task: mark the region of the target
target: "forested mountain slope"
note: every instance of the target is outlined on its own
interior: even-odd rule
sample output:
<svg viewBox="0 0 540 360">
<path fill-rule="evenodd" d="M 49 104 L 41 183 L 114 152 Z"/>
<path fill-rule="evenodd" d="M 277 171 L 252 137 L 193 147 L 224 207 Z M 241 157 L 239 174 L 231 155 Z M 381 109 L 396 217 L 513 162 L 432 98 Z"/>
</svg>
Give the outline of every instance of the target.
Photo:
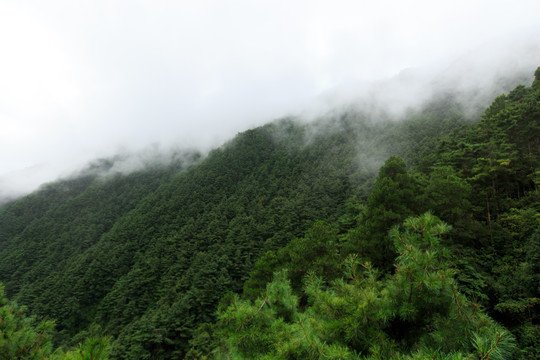
<svg viewBox="0 0 540 360">
<path fill-rule="evenodd" d="M 411 142 L 402 124 L 391 122 L 374 123 L 360 114 L 348 113 L 311 124 L 285 120 L 239 134 L 234 140 L 209 154 L 205 159 L 185 170 L 181 166 L 143 170 L 127 175 L 116 174 L 103 177 L 92 174 L 53 184 L 1 210 L 0 275 L 9 296 L 28 306 L 34 314 L 57 320 L 58 340 L 63 343 L 93 323 L 101 325 L 104 332 L 118 337 L 115 347 L 117 353 L 133 359 L 138 354 L 183 353 L 192 332 L 200 323 L 213 322 L 217 302 L 227 290 L 240 291 L 257 257 L 267 251 L 279 249 L 292 239 L 301 236 L 318 219 L 336 220 L 344 213 L 346 199 L 354 195 L 366 197 L 378 167 L 394 148 L 407 148 Z M 447 128 L 440 126 L 428 135 L 435 136 Z M 448 116 L 460 120 L 454 113 L 449 111 Z"/>
<path fill-rule="evenodd" d="M 249 300 L 258 297 L 276 272 L 287 268 L 293 290 L 300 299 L 298 313 L 324 289 L 316 284 L 303 293 L 303 276 L 313 271 L 328 281 L 338 281 L 343 273 L 342 263 L 354 253 L 373 264 L 392 286 L 395 259 L 399 251 L 387 235 L 389 229 L 409 217 L 429 210 L 454 227 L 444 245 L 457 255 L 443 261 L 458 270 L 455 279 L 460 292 L 487 308 L 488 313 L 514 330 L 525 354 L 532 354 L 537 330 L 538 269 L 534 261 L 538 239 L 538 200 L 539 74 L 532 87 L 521 87 L 496 100 L 478 124 L 470 124 L 461 107 L 452 97 L 437 98 L 398 121 L 371 118 L 369 114 L 352 111 L 331 115 L 309 124 L 288 118 L 245 132 L 201 159 L 199 154 L 186 154 L 168 166 L 156 166 L 125 174 L 112 174 L 100 168 L 114 168 L 114 159 L 97 164 L 78 177 L 50 184 L 30 195 L 0 208 L 0 281 L 5 284 L 8 296 L 27 306 L 35 316 L 56 320 L 55 345 L 71 345 L 98 334 L 112 336 L 111 358 L 200 358 L 223 346 L 238 346 L 228 337 L 223 313 L 232 297 L 223 297 L 227 292 L 244 293 Z M 417 343 L 414 337 L 430 326 L 433 317 L 406 324 L 394 323 L 414 331 L 405 338 L 391 340 L 411 351 Z M 214 325 L 219 302 L 222 301 L 221 323 Z M 445 273 L 444 292 L 452 284 L 451 273 Z M 520 282 L 506 275 L 508 271 L 523 274 Z"/>
<path fill-rule="evenodd" d="M 213 352 L 217 358 L 254 358 L 277 359 L 290 357 L 340 359 L 418 358 L 457 359 L 538 359 L 540 344 L 540 276 L 539 272 L 540 208 L 540 67 L 531 87 L 520 86 L 496 99 L 478 123 L 465 125 L 439 141 L 436 147 L 419 155 L 417 168 L 408 172 L 402 158 L 391 156 L 380 170 L 374 188 L 348 229 L 339 232 L 335 224 L 315 224 L 303 238 L 296 239 L 277 252 L 269 252 L 257 262 L 241 298 L 224 299 L 217 324 L 205 330 L 208 338 L 215 334 L 214 341 L 196 342 L 195 354 Z M 452 230 L 429 212 L 417 218 L 424 211 L 431 211 L 452 226 Z"/>
</svg>

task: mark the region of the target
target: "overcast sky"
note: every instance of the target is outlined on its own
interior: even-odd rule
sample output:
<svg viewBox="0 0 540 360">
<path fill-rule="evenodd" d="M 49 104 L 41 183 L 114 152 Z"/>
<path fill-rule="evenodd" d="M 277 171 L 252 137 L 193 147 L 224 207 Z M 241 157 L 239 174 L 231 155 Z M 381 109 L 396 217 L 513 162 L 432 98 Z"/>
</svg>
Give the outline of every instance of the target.
<svg viewBox="0 0 540 360">
<path fill-rule="evenodd" d="M 90 0 L 0 1 L 0 177 L 22 169 L 45 165 L 60 169 L 126 148 L 140 148 L 152 143 L 177 144 L 181 146 L 203 146 L 218 145 L 238 132 L 298 110 L 320 94 L 347 83 L 388 78 L 407 68 L 432 66 L 504 37 L 535 37 L 540 42 L 540 0 L 491 1 L 461 0 L 446 1 L 418 0 L 240 1 Z"/>
</svg>

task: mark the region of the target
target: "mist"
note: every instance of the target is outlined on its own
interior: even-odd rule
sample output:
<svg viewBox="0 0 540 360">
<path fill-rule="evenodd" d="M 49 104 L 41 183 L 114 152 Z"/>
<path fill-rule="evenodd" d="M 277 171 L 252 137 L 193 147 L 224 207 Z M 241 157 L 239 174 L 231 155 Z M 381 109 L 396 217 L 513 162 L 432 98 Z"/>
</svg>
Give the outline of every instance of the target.
<svg viewBox="0 0 540 360">
<path fill-rule="evenodd" d="M 471 119 L 495 96 L 520 82 L 529 83 L 535 68 L 540 65 L 538 12 L 540 7 L 537 1 L 458 1 L 438 4 L 428 1 L 385 1 L 369 5 L 353 1 L 227 2 L 115 1 L 74 2 L 64 0 L 36 1 L 2 1 L 0 5 L 0 135 L 0 197 L 18 196 L 83 167 L 91 160 L 122 154 L 138 154 L 158 143 L 161 152 L 166 153 L 171 149 L 196 149 L 203 153 L 225 142 L 239 132 L 284 116 L 293 115 L 309 120 L 340 109 L 353 108 L 397 119 L 408 109 L 419 106 L 436 94 L 455 93 L 469 106 Z M 129 172 L 145 163 L 137 156 L 129 156 L 118 168 Z"/>
</svg>

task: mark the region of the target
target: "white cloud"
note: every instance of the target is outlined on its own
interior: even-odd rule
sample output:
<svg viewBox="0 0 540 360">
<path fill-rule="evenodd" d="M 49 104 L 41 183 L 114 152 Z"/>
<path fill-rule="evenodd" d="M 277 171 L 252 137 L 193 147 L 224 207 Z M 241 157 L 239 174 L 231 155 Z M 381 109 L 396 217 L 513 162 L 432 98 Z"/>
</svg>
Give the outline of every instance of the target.
<svg viewBox="0 0 540 360">
<path fill-rule="evenodd" d="M 299 109 L 318 95 L 344 84 L 387 78 L 406 68 L 440 64 L 456 55 L 513 34 L 540 34 L 537 18 L 540 2 L 527 0 L 505 1 L 458 0 L 450 2 L 419 0 L 348 1 L 344 0 L 313 1 L 217 1 L 51 0 L 42 2 L 27 0 L 0 0 L 0 171 L 0 175 L 35 164 L 52 163 L 59 168 L 112 152 L 120 146 L 140 148 L 156 142 L 206 146 L 217 145 L 237 132 Z"/>
</svg>

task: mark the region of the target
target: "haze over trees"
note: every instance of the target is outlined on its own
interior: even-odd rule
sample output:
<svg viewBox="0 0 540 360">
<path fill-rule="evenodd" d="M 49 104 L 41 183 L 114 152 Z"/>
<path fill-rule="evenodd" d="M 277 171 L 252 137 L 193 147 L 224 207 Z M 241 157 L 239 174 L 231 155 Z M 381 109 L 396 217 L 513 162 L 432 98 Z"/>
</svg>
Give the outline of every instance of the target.
<svg viewBox="0 0 540 360">
<path fill-rule="evenodd" d="M 96 161 L 78 176 L 45 185 L 39 191 L 0 207 L 0 278 L 10 302 L 2 297 L 0 358 L 50 358 L 173 359 L 259 359 L 424 359 L 535 359 L 539 358 L 540 259 L 540 67 L 531 86 L 521 85 L 495 99 L 479 119 L 472 118 L 455 96 L 436 97 L 399 121 L 370 119 L 369 113 L 355 110 L 337 112 L 307 124 L 288 117 L 244 132 L 206 156 L 193 152 L 180 153 L 169 163 L 154 164 L 126 174 L 114 171 L 116 158 Z"/>
</svg>

